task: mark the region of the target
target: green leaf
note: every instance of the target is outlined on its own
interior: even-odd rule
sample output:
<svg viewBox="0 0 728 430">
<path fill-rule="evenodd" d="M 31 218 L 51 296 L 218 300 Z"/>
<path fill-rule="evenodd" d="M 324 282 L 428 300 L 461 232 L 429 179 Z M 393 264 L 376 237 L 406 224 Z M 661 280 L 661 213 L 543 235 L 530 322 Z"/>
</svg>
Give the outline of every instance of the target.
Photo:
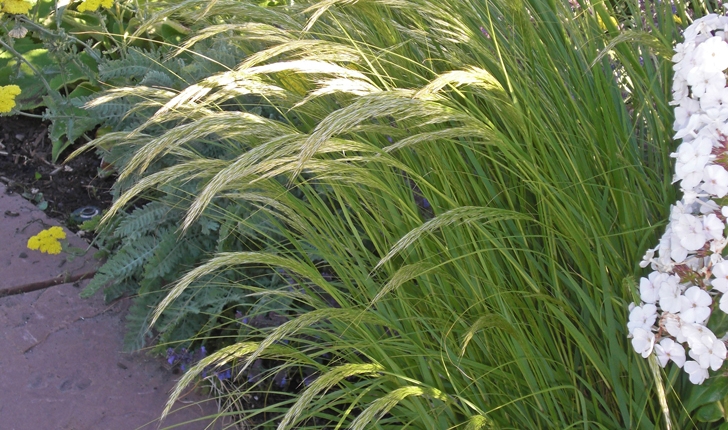
<svg viewBox="0 0 728 430">
<path fill-rule="evenodd" d="M 169 43 L 180 44 L 184 39 L 190 32 L 190 30 L 178 22 L 173 20 L 168 20 L 163 22 L 159 25 L 158 32 L 162 37 L 164 41 Z"/>
<path fill-rule="evenodd" d="M 83 52 L 75 56 L 81 64 L 68 63 L 63 66 L 55 66 L 51 68 L 46 68 L 46 71 L 55 75 L 49 82 L 52 89 L 59 90 L 69 85 L 79 83 L 77 82 L 92 79 L 98 71 L 98 64 L 88 53 Z"/>
<path fill-rule="evenodd" d="M 728 314 L 721 312 L 713 312 L 709 320 L 707 325 L 713 332 L 717 337 L 721 338 L 728 330 Z"/>
<path fill-rule="evenodd" d="M 68 96 L 69 99 L 72 100 L 76 98 L 86 97 L 95 94 L 100 91 L 100 88 L 95 86 L 88 82 L 84 82 L 76 87 Z"/>
<path fill-rule="evenodd" d="M 728 377 L 719 375 L 714 375 L 706 381 L 704 385 L 694 386 L 689 396 L 685 402 L 685 407 L 688 412 L 691 412 L 702 406 L 722 400 L 728 393 Z"/>
<path fill-rule="evenodd" d="M 709 404 L 702 406 L 697 412 L 695 416 L 696 420 L 702 422 L 714 422 L 719 420 L 724 417 L 723 409 L 720 402 L 714 402 Z"/>
<path fill-rule="evenodd" d="M 90 117 L 86 111 L 73 105 L 71 100 L 61 96 L 52 97 L 47 95 L 43 99 L 47 109 L 44 116 L 54 120 L 49 130 L 49 134 L 52 144 L 52 161 L 56 162 L 63 150 L 72 144 L 87 131 L 91 130 L 101 122 L 97 118 Z"/>
</svg>

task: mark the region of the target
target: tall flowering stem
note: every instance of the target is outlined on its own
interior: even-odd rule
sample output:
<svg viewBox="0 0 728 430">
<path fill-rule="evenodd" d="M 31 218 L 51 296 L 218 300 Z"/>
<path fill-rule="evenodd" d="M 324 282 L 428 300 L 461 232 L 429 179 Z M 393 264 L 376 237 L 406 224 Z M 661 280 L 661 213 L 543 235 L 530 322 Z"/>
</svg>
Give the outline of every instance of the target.
<svg viewBox="0 0 728 430">
<path fill-rule="evenodd" d="M 728 209 L 728 91 L 726 87 L 726 70 L 728 66 L 728 17 L 712 14 L 697 20 L 684 31 L 684 42 L 675 46 L 673 93 L 675 139 L 683 140 L 671 157 L 676 159 L 674 182 L 679 182 L 683 197 L 672 206 L 668 226 L 657 247 L 648 250 L 639 266 L 652 268 L 653 272 L 640 280 L 640 304 L 630 304 L 628 329 L 634 349 L 645 358 L 654 354 L 662 368 L 671 362 L 687 371 L 691 383 L 700 384 L 709 376 L 709 370 L 718 371 L 726 360 L 726 336 L 719 338 L 706 326 L 713 310 L 728 313 L 728 271 L 726 228 Z"/>
</svg>

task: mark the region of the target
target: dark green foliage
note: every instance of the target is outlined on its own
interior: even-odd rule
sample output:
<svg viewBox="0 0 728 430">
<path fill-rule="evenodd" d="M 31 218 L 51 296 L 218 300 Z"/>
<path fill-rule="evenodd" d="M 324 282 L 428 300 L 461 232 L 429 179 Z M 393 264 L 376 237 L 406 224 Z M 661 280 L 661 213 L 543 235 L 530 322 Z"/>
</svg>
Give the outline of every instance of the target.
<svg viewBox="0 0 728 430">
<path fill-rule="evenodd" d="M 132 241 L 113 255 L 99 270 L 92 280 L 83 291 L 81 297 L 89 297 L 105 285 L 110 282 L 114 285 L 123 283 L 135 275 L 144 266 L 145 262 L 153 253 L 155 249 L 155 240 L 151 237 L 145 237 Z M 107 296 L 107 300 L 117 298 Z"/>
<path fill-rule="evenodd" d="M 140 85 L 147 86 L 172 87 L 174 83 L 173 79 L 170 75 L 163 71 L 155 70 L 150 70 L 145 74 L 143 78 L 140 82 Z"/>
<path fill-rule="evenodd" d="M 140 208 L 135 209 L 132 213 L 122 218 L 119 222 L 114 234 L 117 237 L 133 241 L 148 233 L 152 232 L 157 229 L 167 213 L 170 211 L 170 208 L 159 202 L 151 202 Z"/>
<path fill-rule="evenodd" d="M 125 58 L 115 60 L 107 61 L 99 66 L 99 79 L 110 83 L 119 85 L 128 82 L 141 81 L 149 71 L 161 67 L 162 54 L 159 50 L 151 51 L 134 48 L 130 48 Z"/>
<path fill-rule="evenodd" d="M 234 342 L 240 327 L 221 315 L 233 309 L 243 312 L 285 311 L 291 301 L 251 298 L 250 292 L 284 287 L 287 283 L 277 272 L 259 267 L 246 267 L 201 280 L 196 288 L 190 288 L 165 310 L 152 331 L 150 330 L 151 314 L 167 294 L 170 287 L 188 271 L 208 260 L 217 252 L 236 251 L 254 251 L 268 248 L 267 241 L 282 239 L 282 235 L 275 233 L 279 226 L 270 223 L 256 205 L 241 201 L 219 200 L 184 232 L 180 227 L 185 214 L 183 210 L 204 185 L 204 180 L 184 180 L 153 188 L 144 196 L 146 203 L 130 203 L 125 212 L 120 212 L 99 234 L 99 245 L 112 255 L 82 294 L 88 296 L 103 288 L 105 299 L 109 301 L 127 295 L 135 296 L 127 319 L 126 350 L 142 349 L 153 339 L 162 351 L 170 344 L 197 339 L 207 343 L 208 348 L 224 346 L 225 340 L 205 341 L 211 334 L 231 325 L 225 332 L 232 336 L 227 342 Z M 213 74 L 233 67 L 243 59 L 242 53 L 227 40 L 202 41 L 185 55 L 170 59 L 164 48 L 149 50 L 130 48 L 126 57 L 104 62 L 100 67 L 99 78 L 135 90 L 123 95 L 95 94 L 74 99 L 76 105 L 85 107 L 89 119 L 116 131 L 130 131 L 143 124 L 160 106 L 153 103 L 147 108 L 142 103 L 172 97 L 163 91 L 188 87 L 187 79 L 197 81 Z M 179 122 L 145 127 L 141 142 L 124 140 L 102 145 L 98 149 L 117 170 L 123 170 L 143 143 L 160 136 L 176 125 L 184 123 L 184 119 Z M 181 149 L 213 159 L 232 159 L 248 148 L 245 143 L 220 138 L 213 134 L 185 143 Z M 177 153 L 170 153 L 159 158 L 146 169 L 144 177 L 184 161 L 185 157 Z M 142 177 L 130 175 L 117 181 L 114 191 L 116 198 Z M 245 105 L 258 110 L 269 108 L 247 98 Z"/>
</svg>

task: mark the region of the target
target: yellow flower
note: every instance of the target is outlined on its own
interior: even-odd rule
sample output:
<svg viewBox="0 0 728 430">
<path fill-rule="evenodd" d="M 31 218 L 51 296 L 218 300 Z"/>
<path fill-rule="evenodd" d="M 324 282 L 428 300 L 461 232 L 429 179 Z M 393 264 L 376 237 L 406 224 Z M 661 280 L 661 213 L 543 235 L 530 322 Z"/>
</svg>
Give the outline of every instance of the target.
<svg viewBox="0 0 728 430">
<path fill-rule="evenodd" d="M 40 248 L 41 244 L 41 238 L 38 236 L 32 236 L 32 237 L 28 239 L 27 246 L 29 249 L 33 250 L 37 250 Z"/>
<path fill-rule="evenodd" d="M 23 0 L 3 0 L 2 11 L 11 14 L 27 14 L 32 6 L 30 2 Z"/>
<path fill-rule="evenodd" d="M 15 97 L 21 93 L 20 87 L 16 85 L 9 85 L 0 87 L 0 113 L 7 113 L 11 111 L 16 105 L 15 101 Z"/>
<path fill-rule="evenodd" d="M 113 0 L 84 0 L 77 8 L 78 12 L 92 11 L 96 11 L 100 7 L 109 8 L 113 6 Z"/>
<path fill-rule="evenodd" d="M 55 226 L 43 231 L 48 234 L 46 235 L 55 239 L 65 239 L 66 237 L 65 231 L 60 227 L 59 226 Z"/>
<path fill-rule="evenodd" d="M 608 31 L 608 29 L 606 25 L 599 14 L 595 15 L 597 16 L 598 25 L 602 31 Z M 617 27 L 619 26 L 618 22 L 614 17 L 610 16 L 609 15 L 609 20 L 613 26 Z"/>
<path fill-rule="evenodd" d="M 27 243 L 27 247 L 32 250 L 37 250 L 44 253 L 53 254 L 58 254 L 62 251 L 62 246 L 58 239 L 65 239 L 66 237 L 65 231 L 61 227 L 55 226 L 42 231 L 36 235 L 29 238 Z"/>
<path fill-rule="evenodd" d="M 49 254 L 53 254 L 55 255 L 60 253 L 62 249 L 62 245 L 59 241 L 55 240 L 56 241 L 50 241 L 43 244 L 40 249 L 41 252 L 45 252 Z"/>
</svg>

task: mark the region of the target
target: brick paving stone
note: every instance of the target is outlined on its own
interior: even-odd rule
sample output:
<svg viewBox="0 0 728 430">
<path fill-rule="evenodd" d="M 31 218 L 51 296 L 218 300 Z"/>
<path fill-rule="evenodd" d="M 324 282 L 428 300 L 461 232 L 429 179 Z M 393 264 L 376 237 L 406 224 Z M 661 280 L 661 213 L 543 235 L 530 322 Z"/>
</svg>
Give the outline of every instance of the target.
<svg viewBox="0 0 728 430">
<path fill-rule="evenodd" d="M 29 291 L 82 278 L 90 278 L 99 264 L 93 257 L 95 250 L 91 249 L 83 255 L 73 256 L 66 254 L 51 255 L 27 249 L 27 240 L 48 227 L 60 225 L 57 221 L 51 219 L 34 205 L 15 193 L 9 193 L 6 186 L 0 182 L 0 296 L 25 291 Z M 88 249 L 90 244 L 66 229 L 67 240 L 70 245 L 77 248 Z"/>
<path fill-rule="evenodd" d="M 109 430 L 157 429 L 159 417 L 177 376 L 168 369 L 164 361 L 141 353 L 131 354 L 122 353 L 123 321 L 129 301 L 121 300 L 109 305 L 104 304 L 100 295 L 87 299 L 78 298 L 81 285 L 60 285 L 32 292 L 0 298 L 0 340 L 3 346 L 0 356 L 0 428 L 7 430 Z M 215 402 L 194 391 L 175 406 L 176 410 L 160 427 L 189 422 L 174 429 L 199 430 L 207 428 L 210 420 L 203 417 L 216 413 Z"/>
</svg>

